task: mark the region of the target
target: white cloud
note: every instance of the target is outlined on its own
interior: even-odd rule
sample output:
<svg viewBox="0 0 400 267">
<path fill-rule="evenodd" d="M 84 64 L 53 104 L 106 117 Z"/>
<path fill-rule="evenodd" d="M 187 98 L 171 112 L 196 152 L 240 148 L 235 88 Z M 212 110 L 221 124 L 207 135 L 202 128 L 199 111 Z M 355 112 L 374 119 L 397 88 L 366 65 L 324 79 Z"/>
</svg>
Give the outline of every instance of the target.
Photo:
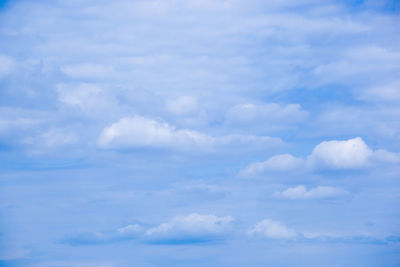
<svg viewBox="0 0 400 267">
<path fill-rule="evenodd" d="M 160 121 L 147 118 L 141 116 L 135 115 L 136 116 L 123 118 L 109 126 L 104 128 L 98 140 L 99 147 L 104 148 L 125 148 L 142 147 L 165 148 L 181 149 L 185 148 L 194 149 L 211 149 L 220 146 L 225 146 L 233 144 L 241 145 L 262 144 L 277 144 L 281 143 L 281 139 L 262 136 L 254 136 L 230 135 L 218 137 L 213 137 L 193 130 L 185 129 L 177 129 L 165 122 Z"/>
<path fill-rule="evenodd" d="M 72 245 L 90 245 L 117 242 L 139 238 L 143 234 L 144 230 L 142 226 L 138 224 L 131 224 L 133 225 L 128 225 L 115 230 L 102 232 L 83 232 L 79 233 L 71 234 L 65 237 L 61 242 Z"/>
<path fill-rule="evenodd" d="M 335 140 L 322 142 L 315 147 L 310 155 L 305 158 L 297 158 L 289 154 L 276 155 L 263 162 L 254 162 L 239 172 L 239 177 L 250 177 L 260 175 L 273 171 L 309 171 L 322 170 L 359 169 L 371 166 L 379 163 L 394 164 L 400 162 L 400 153 L 395 153 L 380 149 L 376 150 L 371 150 L 359 136 L 355 138 L 341 141 Z"/>
<path fill-rule="evenodd" d="M 369 235 L 364 233 L 360 234 L 354 233 L 348 234 L 344 234 L 321 232 L 317 232 L 299 231 L 288 227 L 277 221 L 275 221 L 268 219 L 259 222 L 254 225 L 247 230 L 247 235 L 252 238 L 282 239 L 298 241 L 302 241 L 306 240 L 309 241 L 320 242 L 361 243 L 377 243 L 382 244 L 382 242 L 387 242 L 389 237 Z"/>
<path fill-rule="evenodd" d="M 98 143 L 100 147 L 107 148 L 141 147 L 177 147 L 191 145 L 203 147 L 209 145 L 213 142 L 212 138 L 199 132 L 185 129 L 179 130 L 167 123 L 150 119 L 136 115 L 137 116 L 123 118 L 103 130 L 99 138 Z"/>
<path fill-rule="evenodd" d="M 143 230 L 142 226 L 141 226 L 138 224 L 131 224 L 133 225 L 128 225 L 124 227 L 117 229 L 117 232 L 122 235 L 136 235 L 142 232 Z"/>
<path fill-rule="evenodd" d="M 177 115 L 186 115 L 194 113 L 198 108 L 198 102 L 196 98 L 191 96 L 182 96 L 176 99 L 167 101 L 166 109 L 170 112 Z"/>
<path fill-rule="evenodd" d="M 307 159 L 309 165 L 313 168 L 343 169 L 349 169 L 360 168 L 366 166 L 368 162 L 369 157 L 374 153 L 364 142 L 360 137 L 357 137 L 352 139 L 341 141 L 334 140 L 332 141 L 325 141 L 317 145 L 313 150 L 311 155 Z"/>
<path fill-rule="evenodd" d="M 295 187 L 289 188 L 287 189 L 282 192 L 278 192 L 274 195 L 275 197 L 291 199 L 310 199 L 327 198 L 331 198 L 343 196 L 349 193 L 339 188 L 332 187 L 326 186 L 318 186 L 318 187 L 307 190 L 306 186 L 300 185 Z"/>
<path fill-rule="evenodd" d="M 224 217 L 220 217 L 213 215 L 204 215 L 193 213 L 186 216 L 178 216 L 167 222 L 159 225 L 153 228 L 148 229 L 145 234 L 148 239 L 155 241 L 171 241 L 178 240 L 192 242 L 207 240 L 220 237 L 230 231 L 233 222 L 233 218 L 229 216 Z"/>
<path fill-rule="evenodd" d="M 16 66 L 16 62 L 11 57 L 3 55 L 0 54 L 0 78 L 4 77 L 9 74 L 14 70 Z"/>
<path fill-rule="evenodd" d="M 289 228 L 277 221 L 269 220 L 270 219 L 266 219 L 257 223 L 247 231 L 247 234 L 252 237 L 263 237 L 277 239 L 290 239 L 295 238 L 297 234 L 295 230 Z"/>
<path fill-rule="evenodd" d="M 304 164 L 304 159 L 295 157 L 289 154 L 280 154 L 282 155 L 277 155 L 270 158 L 263 162 L 258 162 L 252 163 L 247 167 L 240 172 L 239 175 L 241 177 L 248 177 L 260 175 L 267 172 L 280 171 L 287 171 L 300 169 Z"/>
</svg>

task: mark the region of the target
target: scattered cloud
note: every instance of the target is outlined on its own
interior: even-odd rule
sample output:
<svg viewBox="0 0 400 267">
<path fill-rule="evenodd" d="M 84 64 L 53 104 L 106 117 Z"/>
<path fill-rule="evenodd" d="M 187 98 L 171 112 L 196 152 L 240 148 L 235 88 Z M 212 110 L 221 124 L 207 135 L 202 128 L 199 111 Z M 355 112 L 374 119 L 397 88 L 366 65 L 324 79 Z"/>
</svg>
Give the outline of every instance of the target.
<svg viewBox="0 0 400 267">
<path fill-rule="evenodd" d="M 248 177 L 260 175 L 264 173 L 270 172 L 285 171 L 290 171 L 302 169 L 305 163 L 304 159 L 295 157 L 289 154 L 280 154 L 282 155 L 277 155 L 270 158 L 263 162 L 258 162 L 252 163 L 247 167 L 240 171 L 239 176 L 242 177 Z"/>
<path fill-rule="evenodd" d="M 98 141 L 99 147 L 104 148 L 124 149 L 125 148 L 142 148 L 147 147 L 158 148 L 187 149 L 194 150 L 198 149 L 207 150 L 217 146 L 250 144 L 254 143 L 261 144 L 270 144 L 272 145 L 281 143 L 280 139 L 263 136 L 253 136 L 229 135 L 217 137 L 210 136 L 197 131 L 186 129 L 177 129 L 165 122 L 136 115 L 135 116 L 122 118 L 117 122 L 103 129 Z"/>
<path fill-rule="evenodd" d="M 316 242 L 339 243 L 376 244 L 385 244 L 399 242 L 398 236 L 377 236 L 369 234 L 340 234 L 324 233 L 299 231 L 286 226 L 280 222 L 266 219 L 257 223 L 247 230 L 247 237 L 261 239 L 263 238 L 273 240 L 288 240 L 298 242 Z"/>
<path fill-rule="evenodd" d="M 113 231 L 103 232 L 87 232 L 77 233 L 71 234 L 65 237 L 61 241 L 61 243 L 78 246 L 85 245 L 94 245 L 125 241 L 139 238 L 141 234 L 142 234 L 144 230 L 142 226 L 138 224 L 133 224 L 118 229 Z"/>
<path fill-rule="evenodd" d="M 306 171 L 329 170 L 340 170 L 359 169 L 371 166 L 375 164 L 382 163 L 392 164 L 400 162 L 400 154 L 391 152 L 384 150 L 371 150 L 359 136 L 355 138 L 341 141 L 335 140 L 322 142 L 315 147 L 310 155 L 304 158 L 297 158 L 289 154 L 276 155 L 263 162 L 258 162 L 252 163 L 240 171 L 238 177 L 249 177 L 258 176 L 272 171 L 275 172 L 279 171 L 282 172 L 295 171 L 299 172 Z"/>
<path fill-rule="evenodd" d="M 295 200 L 296 199 L 312 199 L 335 198 L 344 196 L 349 193 L 344 190 L 339 188 L 326 186 L 320 186 L 307 190 L 306 186 L 300 185 L 298 186 L 289 188 L 281 192 L 274 193 L 274 196 L 278 198 L 283 198 Z"/>
<path fill-rule="evenodd" d="M 205 215 L 194 213 L 186 216 L 178 216 L 167 222 L 159 225 L 146 231 L 145 236 L 149 242 L 160 243 L 167 243 L 171 244 L 178 243 L 192 243 L 207 242 L 222 239 L 231 230 L 233 218 L 229 216 L 224 217 L 220 217 L 213 215 Z"/>
<path fill-rule="evenodd" d="M 257 223 L 248 230 L 247 233 L 250 237 L 263 237 L 275 239 L 292 239 L 296 237 L 297 235 L 296 231 L 287 227 L 279 222 L 267 219 L 264 220 Z"/>
<path fill-rule="evenodd" d="M 208 146 L 213 142 L 213 138 L 210 137 L 199 132 L 186 129 L 177 129 L 167 123 L 135 115 L 136 116 L 123 118 L 117 122 L 103 129 L 98 141 L 99 146 L 103 148 L 146 147 L 159 147 L 163 148 L 168 147 L 175 147 L 190 146 L 201 147 Z"/>
<path fill-rule="evenodd" d="M 344 169 L 355 169 L 363 167 L 367 165 L 369 157 L 374 153 L 365 143 L 360 137 L 357 137 L 352 139 L 341 141 L 334 140 L 330 141 L 326 141 L 322 142 L 316 146 L 313 150 L 311 154 L 307 159 L 307 163 L 313 168 Z"/>
</svg>

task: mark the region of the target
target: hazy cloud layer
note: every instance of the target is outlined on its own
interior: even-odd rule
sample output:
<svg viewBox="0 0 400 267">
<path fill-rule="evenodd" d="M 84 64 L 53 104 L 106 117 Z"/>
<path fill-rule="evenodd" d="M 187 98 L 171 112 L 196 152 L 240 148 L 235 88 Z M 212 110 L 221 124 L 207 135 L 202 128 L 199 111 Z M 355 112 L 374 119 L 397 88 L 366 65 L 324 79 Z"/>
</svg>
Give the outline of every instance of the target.
<svg viewBox="0 0 400 267">
<path fill-rule="evenodd" d="M 38 1 L 0 1 L 0 253 L 0 266 L 130 266 L 133 262 L 138 266 L 394 266 L 398 263 L 399 219 L 398 212 L 400 189 L 400 100 L 399 87 L 400 55 L 399 0 L 297 0 L 246 1 L 242 0 L 121 0 L 107 1 L 78 0 Z"/>
</svg>

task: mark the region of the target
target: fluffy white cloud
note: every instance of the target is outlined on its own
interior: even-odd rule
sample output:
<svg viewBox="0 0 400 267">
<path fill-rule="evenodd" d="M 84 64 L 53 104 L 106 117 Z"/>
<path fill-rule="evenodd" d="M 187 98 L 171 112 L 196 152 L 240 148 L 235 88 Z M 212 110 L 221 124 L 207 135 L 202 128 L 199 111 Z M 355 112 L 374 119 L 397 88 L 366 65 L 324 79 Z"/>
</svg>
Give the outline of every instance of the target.
<svg viewBox="0 0 400 267">
<path fill-rule="evenodd" d="M 263 237 L 277 239 L 290 239 L 296 237 L 297 234 L 295 230 L 289 228 L 277 221 L 269 220 L 270 219 L 265 219 L 265 220 L 258 222 L 247 231 L 247 234 L 252 237 Z"/>
<path fill-rule="evenodd" d="M 107 148 L 141 147 L 178 147 L 190 145 L 200 147 L 207 146 L 214 142 L 212 138 L 199 132 L 185 129 L 179 130 L 167 123 L 149 119 L 136 115 L 137 116 L 123 118 L 103 130 L 99 138 L 98 143 L 100 147 Z"/>
<path fill-rule="evenodd" d="M 334 141 L 325 141 L 317 145 L 313 150 L 311 155 L 307 159 L 308 164 L 310 164 L 312 168 L 345 169 L 350 169 L 363 167 L 367 164 L 369 157 L 374 153 L 364 142 L 360 137 L 351 139 L 342 141 L 332 140 Z"/>
<path fill-rule="evenodd" d="M 239 177 L 250 177 L 260 175 L 273 171 L 310 171 L 321 170 L 360 169 L 380 163 L 394 164 L 400 162 L 400 153 L 395 153 L 384 150 L 371 150 L 359 136 L 352 139 L 339 141 L 335 140 L 322 142 L 315 147 L 310 155 L 305 158 L 297 158 L 289 154 L 285 154 L 274 156 L 263 162 L 256 162 L 251 164 L 239 172 Z M 300 187 L 296 190 L 302 190 Z"/>
<path fill-rule="evenodd" d="M 0 54 L 0 78 L 1 78 L 9 74 L 15 69 L 16 65 L 15 60 L 10 57 L 3 55 Z"/>
<path fill-rule="evenodd" d="M 295 199 L 308 199 L 327 198 L 331 198 L 343 196 L 347 194 L 347 192 L 339 188 L 332 187 L 326 186 L 318 186 L 318 187 L 307 190 L 306 186 L 300 185 L 295 187 L 289 188 L 281 192 L 275 194 L 273 195 L 280 198 Z"/>
<path fill-rule="evenodd" d="M 256 176 L 267 172 L 276 171 L 285 171 L 296 170 L 304 166 L 304 159 L 295 157 L 289 154 L 280 154 L 282 155 L 277 155 L 270 158 L 263 162 L 258 162 L 252 163 L 247 167 L 240 172 L 238 176 L 242 177 Z"/>
<path fill-rule="evenodd" d="M 232 226 L 233 218 L 229 216 L 224 217 L 220 217 L 213 215 L 204 215 L 193 213 L 186 216 L 178 216 L 167 222 L 159 225 L 153 228 L 148 229 L 145 234 L 148 239 L 154 241 L 163 241 L 167 242 L 172 241 L 193 242 L 204 241 L 208 241 L 222 236 L 229 232 Z"/>
<path fill-rule="evenodd" d="M 123 118 L 117 122 L 103 129 L 98 141 L 99 148 L 125 148 L 142 147 L 165 148 L 173 148 L 180 149 L 185 148 L 196 149 L 210 149 L 214 147 L 232 144 L 242 145 L 257 144 L 277 144 L 281 143 L 281 139 L 262 136 L 253 136 L 231 135 L 218 137 L 214 137 L 195 131 L 187 129 L 177 129 L 165 122 L 160 121 L 147 118 L 137 115 Z"/>
</svg>

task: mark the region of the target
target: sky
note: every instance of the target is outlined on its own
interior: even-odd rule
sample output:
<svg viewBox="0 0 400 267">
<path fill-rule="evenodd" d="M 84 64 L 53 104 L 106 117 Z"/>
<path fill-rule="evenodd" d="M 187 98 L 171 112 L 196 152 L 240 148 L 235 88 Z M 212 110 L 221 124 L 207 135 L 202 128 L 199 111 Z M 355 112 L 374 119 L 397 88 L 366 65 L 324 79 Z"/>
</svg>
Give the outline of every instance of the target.
<svg viewBox="0 0 400 267">
<path fill-rule="evenodd" d="M 66 267 L 243 266 L 318 266 L 384 267 L 400 266 L 400 3 L 396 0 L 271 0 L 267 1 L 221 0 L 113 0 L 9 0 L 0 2 L 0 266 Z"/>
</svg>

